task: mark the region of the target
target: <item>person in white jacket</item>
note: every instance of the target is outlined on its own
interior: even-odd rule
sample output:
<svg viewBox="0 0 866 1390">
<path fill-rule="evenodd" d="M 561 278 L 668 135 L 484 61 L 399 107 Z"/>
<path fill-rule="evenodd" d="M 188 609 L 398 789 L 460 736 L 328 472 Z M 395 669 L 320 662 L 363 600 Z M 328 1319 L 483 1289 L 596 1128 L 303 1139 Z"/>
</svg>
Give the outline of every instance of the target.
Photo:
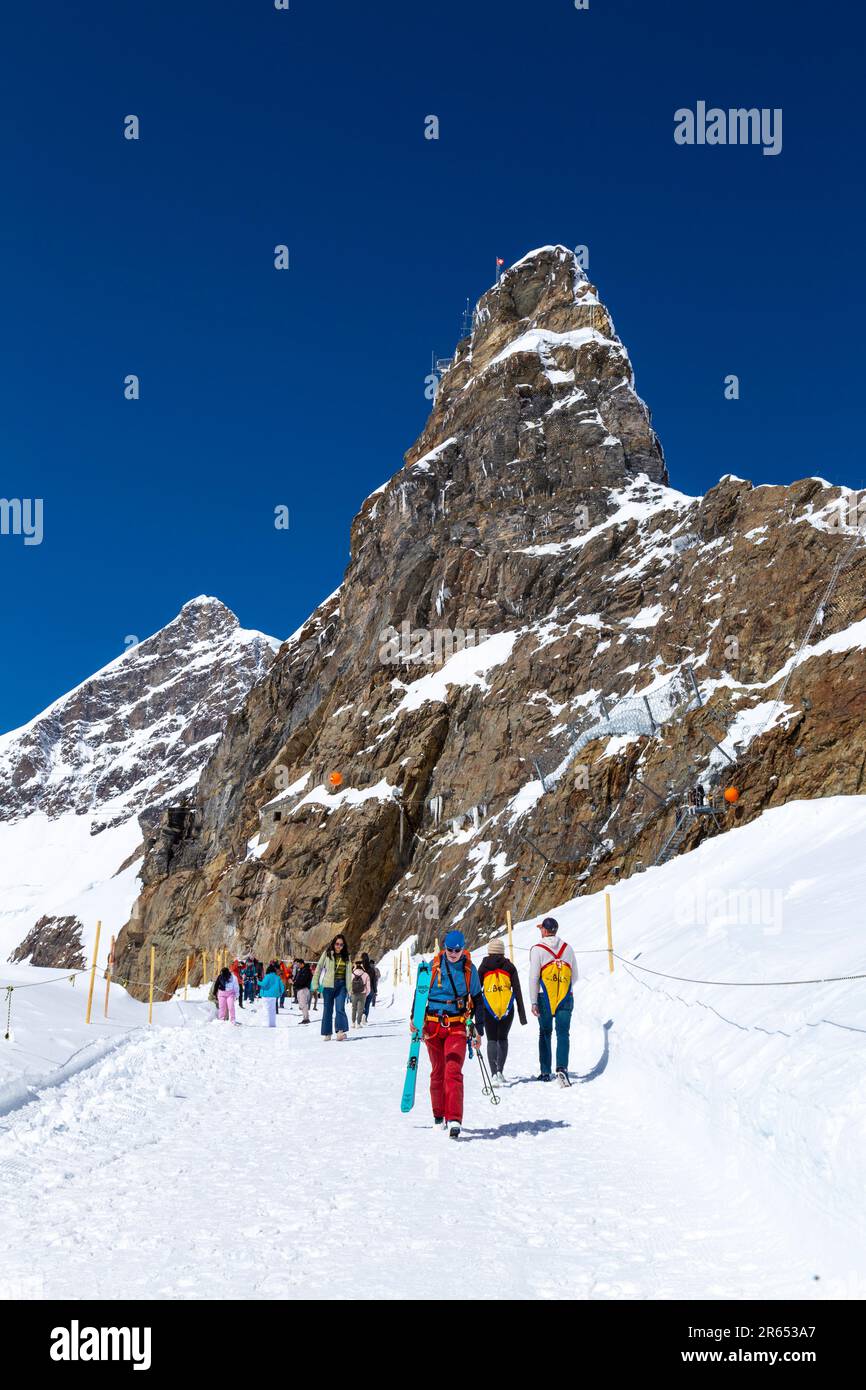
<svg viewBox="0 0 866 1390">
<path fill-rule="evenodd" d="M 538 1080 L 551 1081 L 552 1035 L 556 1029 L 556 1073 L 561 1085 L 571 1085 L 568 1074 L 570 1030 L 573 1008 L 573 984 L 578 975 L 573 947 L 558 938 L 558 924 L 554 918 L 547 916 L 539 926 L 542 939 L 531 948 L 529 994 L 533 1013 L 539 1020 L 539 1053 L 541 1073 Z"/>
</svg>

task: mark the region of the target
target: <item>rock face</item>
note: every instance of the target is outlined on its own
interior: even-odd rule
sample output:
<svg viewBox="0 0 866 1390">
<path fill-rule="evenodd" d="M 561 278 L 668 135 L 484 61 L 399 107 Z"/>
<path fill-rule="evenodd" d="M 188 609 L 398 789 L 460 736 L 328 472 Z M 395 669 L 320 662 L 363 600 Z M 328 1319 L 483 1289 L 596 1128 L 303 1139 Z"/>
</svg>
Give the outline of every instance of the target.
<svg viewBox="0 0 866 1390">
<path fill-rule="evenodd" d="M 863 681 L 865 551 L 854 528 L 837 522 L 840 492 L 818 479 L 759 489 L 729 475 L 701 499 L 672 491 L 648 411 L 634 391 L 631 365 L 606 310 L 569 250 L 549 246 L 518 261 L 476 308 L 473 331 L 445 371 L 427 427 L 392 480 L 366 500 L 353 524 L 350 562 L 341 588 L 320 606 L 229 720 L 198 785 L 196 835 L 167 868 L 154 846 L 144 862 L 144 890 L 119 944 L 123 974 L 144 985 L 137 948 L 155 944 L 162 988 L 171 988 L 193 948 L 311 953 L 339 929 L 375 953 L 417 931 L 424 945 L 458 921 L 471 941 L 487 938 L 510 908 L 517 918 L 627 873 L 791 797 L 852 793 L 864 786 Z M 699 780 L 720 812 L 681 816 L 686 790 Z M 799 662 L 794 660 L 837 562 L 845 562 Z M 736 781 L 742 798 L 732 811 L 718 793 Z"/>
<path fill-rule="evenodd" d="M 87 953 L 97 917 L 114 931 L 122 925 L 135 895 L 135 872 L 142 836 L 155 845 L 171 836 L 171 827 L 160 822 L 180 816 L 228 718 L 272 665 L 279 643 L 259 633 L 241 629 L 236 617 L 216 599 L 200 598 L 187 603 L 174 621 L 130 650 L 54 704 L 25 727 L 0 737 L 0 947 L 14 959 L 32 958 L 34 964 L 66 966 Z"/>
<path fill-rule="evenodd" d="M 59 917 L 43 916 L 9 958 L 11 962 L 29 961 L 32 966 L 77 969 L 84 969 L 87 964 L 82 939 L 82 924 L 75 916 Z"/>
</svg>

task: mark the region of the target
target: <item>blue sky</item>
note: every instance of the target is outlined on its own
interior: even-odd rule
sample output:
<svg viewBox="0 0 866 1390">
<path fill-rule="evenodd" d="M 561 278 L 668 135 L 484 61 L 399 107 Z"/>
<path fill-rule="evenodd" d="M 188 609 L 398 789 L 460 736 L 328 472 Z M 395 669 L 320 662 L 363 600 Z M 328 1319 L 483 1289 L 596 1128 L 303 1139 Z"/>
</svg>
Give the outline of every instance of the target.
<svg viewBox="0 0 866 1390">
<path fill-rule="evenodd" d="M 439 0 L 435 3 L 296 0 L 282 13 L 268 0 L 93 0 L 84 8 L 53 1 L 8 12 L 0 65 L 3 315 L 1 498 L 44 498 L 44 542 L 0 535 L 0 730 L 16 726 L 123 650 L 126 636 L 151 634 L 199 592 L 219 595 L 247 626 L 285 637 L 343 577 L 351 519 L 363 498 L 396 470 L 428 414 L 423 385 L 431 354 L 453 349 L 464 303 L 490 286 L 494 262 L 550 242 L 589 246 L 590 271 L 632 356 L 639 391 L 651 406 L 675 486 L 702 492 L 728 470 L 762 483 L 819 474 L 837 482 L 863 483 L 858 429 L 863 362 L 862 23 L 860 8 L 803 1 L 593 0 L 585 13 L 568 0 Z M 753 147 L 680 147 L 673 142 L 674 110 L 697 104 L 783 108 L 783 152 L 774 158 Z M 290 246 L 291 270 L 273 270 L 273 246 Z M 123 400 L 126 374 L 140 375 L 141 400 Z M 123 139 L 125 115 L 141 118 L 140 141 Z M 741 400 L 724 400 L 726 374 L 740 376 Z M 290 508 L 289 531 L 274 530 L 274 506 Z M 424 140 L 426 115 L 440 117 L 440 140 Z"/>
</svg>

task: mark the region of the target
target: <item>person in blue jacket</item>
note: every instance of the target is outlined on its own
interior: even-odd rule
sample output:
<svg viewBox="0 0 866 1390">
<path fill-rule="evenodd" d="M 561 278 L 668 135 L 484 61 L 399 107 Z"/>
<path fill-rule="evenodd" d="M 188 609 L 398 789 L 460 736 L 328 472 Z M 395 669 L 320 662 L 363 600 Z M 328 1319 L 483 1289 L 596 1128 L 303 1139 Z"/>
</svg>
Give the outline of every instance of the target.
<svg viewBox="0 0 866 1390">
<path fill-rule="evenodd" d="M 434 956 L 423 1033 L 431 1063 L 430 1093 L 435 1125 L 442 1125 L 453 1139 L 459 1138 L 463 1115 L 463 1069 L 466 1053 L 469 1022 L 473 1018 L 477 1037 L 483 1037 L 485 1025 L 482 988 L 477 971 L 466 948 L 463 933 L 452 929 L 444 937 L 443 950 Z"/>
<path fill-rule="evenodd" d="M 277 965 L 272 963 L 264 975 L 259 987 L 261 997 L 265 1000 L 268 1019 L 268 1027 L 275 1028 L 276 1022 L 277 1002 L 283 994 L 284 984 Z"/>
</svg>

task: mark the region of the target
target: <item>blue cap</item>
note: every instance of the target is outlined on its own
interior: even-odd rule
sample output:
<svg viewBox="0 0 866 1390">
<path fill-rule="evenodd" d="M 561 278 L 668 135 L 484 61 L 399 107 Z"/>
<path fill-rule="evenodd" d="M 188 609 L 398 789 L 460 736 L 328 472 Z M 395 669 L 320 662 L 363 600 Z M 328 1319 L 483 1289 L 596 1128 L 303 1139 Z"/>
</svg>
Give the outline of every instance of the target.
<svg viewBox="0 0 866 1390">
<path fill-rule="evenodd" d="M 555 918 L 550 917 L 546 917 L 541 924 L 542 928 L 547 931 L 555 933 L 558 931 L 558 924 Z"/>
<path fill-rule="evenodd" d="M 445 948 L 453 950 L 461 950 L 465 948 L 465 939 L 463 933 L 455 929 L 448 932 L 444 937 L 443 944 Z"/>
</svg>

